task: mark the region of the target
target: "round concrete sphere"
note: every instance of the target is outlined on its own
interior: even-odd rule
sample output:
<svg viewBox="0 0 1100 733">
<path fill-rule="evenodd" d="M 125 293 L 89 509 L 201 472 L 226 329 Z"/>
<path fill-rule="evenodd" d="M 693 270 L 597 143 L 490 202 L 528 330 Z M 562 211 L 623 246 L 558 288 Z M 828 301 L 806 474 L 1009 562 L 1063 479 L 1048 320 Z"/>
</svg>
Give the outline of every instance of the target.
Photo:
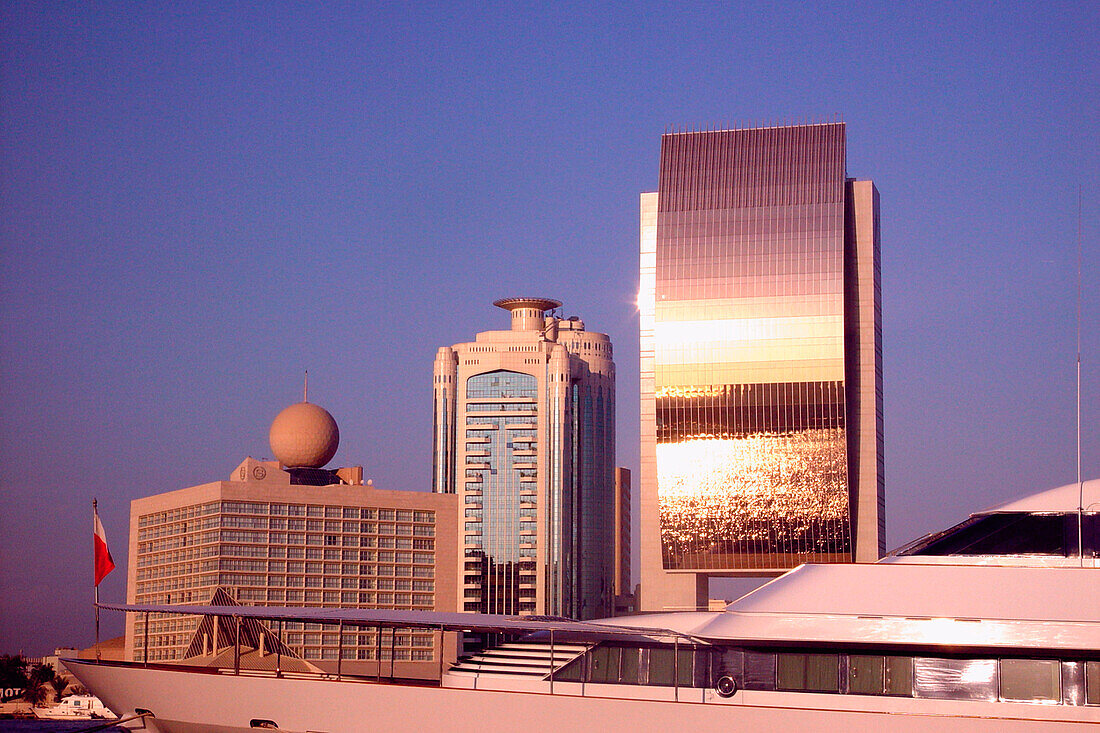
<svg viewBox="0 0 1100 733">
<path fill-rule="evenodd" d="M 287 407 L 277 415 L 271 426 L 269 435 L 270 445 L 275 458 L 284 466 L 290 468 L 322 468 L 335 454 L 339 445 L 339 429 L 331 414 L 319 406 L 305 401 Z"/>
</svg>

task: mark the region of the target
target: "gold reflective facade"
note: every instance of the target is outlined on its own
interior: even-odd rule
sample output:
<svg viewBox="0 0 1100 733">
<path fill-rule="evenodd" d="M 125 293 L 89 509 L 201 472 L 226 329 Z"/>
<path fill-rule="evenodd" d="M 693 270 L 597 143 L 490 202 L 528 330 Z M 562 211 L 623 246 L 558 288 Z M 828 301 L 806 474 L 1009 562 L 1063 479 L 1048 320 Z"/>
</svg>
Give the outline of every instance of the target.
<svg viewBox="0 0 1100 733">
<path fill-rule="evenodd" d="M 643 420 L 653 419 L 653 436 L 643 435 L 643 485 L 655 481 L 660 533 L 660 568 L 665 571 L 760 571 L 786 569 L 804 562 L 834 562 L 854 560 L 854 524 L 861 432 L 849 430 L 849 420 L 858 419 L 859 394 L 849 394 L 849 382 L 862 379 L 856 361 L 870 353 L 880 389 L 878 336 L 868 351 L 850 331 L 858 329 L 859 297 L 852 296 L 854 256 L 843 123 L 806 126 L 669 134 L 662 138 L 659 192 L 643 196 L 641 295 Z M 863 434 L 874 447 L 881 434 L 880 418 L 874 435 Z M 874 283 L 874 320 L 877 324 L 877 260 Z"/>
</svg>

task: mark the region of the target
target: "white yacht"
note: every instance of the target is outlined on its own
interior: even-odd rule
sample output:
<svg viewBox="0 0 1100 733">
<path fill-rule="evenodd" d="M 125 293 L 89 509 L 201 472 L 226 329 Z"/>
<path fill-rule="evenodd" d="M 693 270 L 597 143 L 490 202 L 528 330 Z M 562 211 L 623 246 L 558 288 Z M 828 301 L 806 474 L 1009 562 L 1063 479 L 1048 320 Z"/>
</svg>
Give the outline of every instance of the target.
<svg viewBox="0 0 1100 733">
<path fill-rule="evenodd" d="M 474 614 L 274 607 L 101 605 L 126 612 L 248 617 L 271 623 L 290 620 L 376 627 L 426 628 L 507 635 L 514 639 L 453 664 L 434 684 L 285 670 L 278 661 L 264 669 L 241 669 L 239 650 L 232 668 L 66 660 L 68 668 L 124 718 L 142 715 L 128 724 L 163 733 L 261 728 L 334 733 L 374 730 L 558 731 L 564 728 L 636 730 L 711 729 L 735 730 L 962 731 L 1070 730 L 1100 724 L 1100 480 L 1050 490 L 973 515 L 953 528 L 918 539 L 875 564 L 802 565 L 729 605 L 725 611 L 643 615 L 590 622 Z"/>
</svg>

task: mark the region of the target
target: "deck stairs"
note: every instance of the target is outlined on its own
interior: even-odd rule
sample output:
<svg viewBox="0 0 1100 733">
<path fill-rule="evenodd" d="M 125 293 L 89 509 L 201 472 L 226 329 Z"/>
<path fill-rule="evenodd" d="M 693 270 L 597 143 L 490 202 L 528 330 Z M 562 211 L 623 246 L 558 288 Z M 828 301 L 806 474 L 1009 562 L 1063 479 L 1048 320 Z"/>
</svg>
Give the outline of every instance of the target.
<svg viewBox="0 0 1100 733">
<path fill-rule="evenodd" d="M 552 651 L 549 643 L 541 641 L 525 641 L 521 640 L 502 644 L 472 655 L 461 657 L 456 664 L 449 669 L 446 673 L 463 676 L 495 675 L 520 676 L 532 678 L 546 678 L 552 670 L 557 671 L 589 649 L 593 644 L 573 643 L 555 643 Z"/>
</svg>

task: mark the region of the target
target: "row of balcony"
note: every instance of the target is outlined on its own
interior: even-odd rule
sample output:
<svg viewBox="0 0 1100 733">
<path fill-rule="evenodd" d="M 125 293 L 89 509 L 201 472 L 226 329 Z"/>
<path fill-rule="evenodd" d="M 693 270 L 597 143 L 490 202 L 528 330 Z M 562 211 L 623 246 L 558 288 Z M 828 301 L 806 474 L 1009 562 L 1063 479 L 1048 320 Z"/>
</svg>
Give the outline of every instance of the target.
<svg viewBox="0 0 1100 733">
<path fill-rule="evenodd" d="M 464 481 L 468 484 L 485 483 L 485 480 L 479 475 L 467 475 Z M 521 475 L 518 480 L 522 483 L 535 483 L 540 479 L 535 475 Z M 471 466 L 467 464 L 466 468 L 489 468 L 486 466 Z M 538 467 L 529 467 L 533 469 Z M 517 465 L 515 468 L 519 468 Z"/>
</svg>

